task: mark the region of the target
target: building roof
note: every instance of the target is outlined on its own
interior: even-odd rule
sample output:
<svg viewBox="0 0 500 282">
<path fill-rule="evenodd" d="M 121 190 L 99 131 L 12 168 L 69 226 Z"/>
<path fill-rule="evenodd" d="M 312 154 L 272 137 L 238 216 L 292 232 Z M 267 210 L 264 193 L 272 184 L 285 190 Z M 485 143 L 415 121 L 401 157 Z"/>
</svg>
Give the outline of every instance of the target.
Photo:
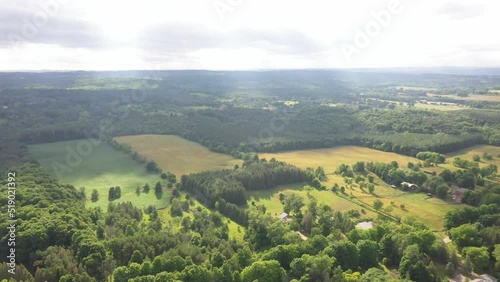
<svg viewBox="0 0 500 282">
<path fill-rule="evenodd" d="M 283 214 L 282 212 L 279 216 L 280 219 L 284 219 L 285 218 L 289 215 L 288 214 L 283 212 Z"/>
<path fill-rule="evenodd" d="M 406 182 L 402 182 L 401 185 L 405 185 L 405 183 L 408 187 L 417 186 L 417 185 L 412 183 Z"/>
<path fill-rule="evenodd" d="M 460 188 L 456 190 L 455 189 L 455 193 L 463 194 L 464 193 L 467 191 L 471 191 L 469 189 L 465 188 Z"/>
</svg>

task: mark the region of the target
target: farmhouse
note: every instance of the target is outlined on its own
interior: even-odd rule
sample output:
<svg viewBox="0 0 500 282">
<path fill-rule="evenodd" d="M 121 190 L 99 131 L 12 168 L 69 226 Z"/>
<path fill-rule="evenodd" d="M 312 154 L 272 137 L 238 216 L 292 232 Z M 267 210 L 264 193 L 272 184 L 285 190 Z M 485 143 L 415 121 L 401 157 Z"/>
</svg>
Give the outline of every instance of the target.
<svg viewBox="0 0 500 282">
<path fill-rule="evenodd" d="M 402 187 L 406 185 L 408 187 L 412 190 L 417 189 L 418 187 L 417 185 L 412 183 L 406 182 L 402 182 L 401 185 Z"/>
<path fill-rule="evenodd" d="M 279 218 L 280 219 L 285 222 L 287 221 L 288 214 L 284 212 L 282 213 L 278 216 Z"/>
<path fill-rule="evenodd" d="M 462 201 L 463 194 L 468 191 L 471 191 L 468 189 L 464 188 L 460 188 L 456 190 L 455 190 L 453 194 L 453 198 L 456 202 L 461 203 Z"/>
</svg>

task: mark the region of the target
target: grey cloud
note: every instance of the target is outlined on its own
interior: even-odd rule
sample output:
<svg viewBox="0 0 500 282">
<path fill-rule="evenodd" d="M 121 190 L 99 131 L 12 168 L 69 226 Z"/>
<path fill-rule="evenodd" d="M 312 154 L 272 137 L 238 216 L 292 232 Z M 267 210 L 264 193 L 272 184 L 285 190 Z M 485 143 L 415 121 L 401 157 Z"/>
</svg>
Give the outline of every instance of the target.
<svg viewBox="0 0 500 282">
<path fill-rule="evenodd" d="M 322 50 L 321 46 L 305 35 L 297 31 L 287 30 L 260 30 L 244 29 L 228 31 L 213 29 L 200 25 L 175 23 L 169 23 L 156 26 L 145 27 L 140 33 L 133 47 L 139 48 L 144 52 L 153 52 L 159 55 L 181 53 L 185 53 L 208 48 L 261 48 L 271 53 L 282 54 L 311 54 Z M 0 48 L 8 48 L 13 36 L 20 43 L 31 43 L 52 44 L 72 48 L 85 48 L 90 49 L 115 47 L 111 44 L 121 44 L 121 42 L 115 42 L 105 37 L 101 31 L 101 27 L 93 23 L 83 20 L 76 11 L 64 10 L 68 7 L 60 7 L 60 12 L 48 17 L 48 21 L 40 26 L 33 18 L 36 14 L 48 15 L 39 5 L 42 1 L 31 1 L 12 1 L 0 10 Z"/>
<path fill-rule="evenodd" d="M 169 51 L 193 51 L 206 48 L 236 48 L 251 47 L 264 49 L 273 53 L 284 53 L 299 54 L 316 52 L 322 48 L 308 37 L 299 32 L 283 30 L 269 31 L 251 30 L 247 29 L 224 32 L 216 30 L 212 30 L 204 27 L 189 25 L 170 24 L 149 28 L 143 31 L 138 41 L 141 48 L 156 50 L 160 51 L 164 50 Z"/>
<path fill-rule="evenodd" d="M 58 14 L 52 16 L 45 12 L 40 7 L 34 6 L 12 6 L 3 8 L 0 12 L 0 46 L 5 47 L 12 43 L 16 44 L 33 43 L 54 44 L 65 47 L 73 47 L 92 48 L 103 47 L 105 40 L 99 32 L 99 27 L 94 24 L 79 19 L 64 17 Z"/>
</svg>

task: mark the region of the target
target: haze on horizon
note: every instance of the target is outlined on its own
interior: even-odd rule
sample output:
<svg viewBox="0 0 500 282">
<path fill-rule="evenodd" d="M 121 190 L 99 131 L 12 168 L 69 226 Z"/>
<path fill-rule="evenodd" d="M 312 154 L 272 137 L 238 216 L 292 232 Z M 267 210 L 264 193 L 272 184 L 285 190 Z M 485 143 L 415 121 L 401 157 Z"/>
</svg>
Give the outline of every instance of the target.
<svg viewBox="0 0 500 282">
<path fill-rule="evenodd" d="M 146 0 L 140 1 L 98 0 L 0 0 L 0 70 L 118 70 L 141 69 L 199 69 L 222 70 L 268 69 L 412 67 L 460 66 L 471 67 L 500 67 L 500 38 L 493 29 L 500 26 L 500 2 L 492 0 L 466 1 L 367 0 L 345 1 L 312 0 L 308 1 L 220 0 L 194 0 L 172 1 Z"/>
</svg>

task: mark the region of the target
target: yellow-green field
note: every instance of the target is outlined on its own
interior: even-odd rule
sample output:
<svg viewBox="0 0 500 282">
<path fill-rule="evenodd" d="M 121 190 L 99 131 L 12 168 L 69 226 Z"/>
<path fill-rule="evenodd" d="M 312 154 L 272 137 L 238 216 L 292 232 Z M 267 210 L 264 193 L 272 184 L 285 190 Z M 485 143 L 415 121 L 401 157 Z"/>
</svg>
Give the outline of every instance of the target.
<svg viewBox="0 0 500 282">
<path fill-rule="evenodd" d="M 440 95 L 431 93 L 427 93 L 427 96 L 433 97 L 434 96 L 438 96 L 455 99 L 458 100 L 473 101 L 477 101 L 496 102 L 500 102 L 500 95 L 477 95 L 471 94 L 466 97 L 462 97 L 457 95 Z"/>
<path fill-rule="evenodd" d="M 301 150 L 278 153 L 271 153 L 259 154 L 259 157 L 268 159 L 275 158 L 278 160 L 293 164 L 304 169 L 310 167 L 315 168 L 319 166 L 323 167 L 326 173 L 330 173 L 336 170 L 340 164 L 344 163 L 351 165 L 358 161 L 362 161 L 367 162 L 371 161 L 376 162 L 386 162 L 397 161 L 401 167 L 406 167 L 408 162 L 418 162 L 419 160 L 415 158 L 401 155 L 395 153 L 385 152 L 363 147 L 353 146 L 341 146 L 332 148 L 322 149 Z"/>
<path fill-rule="evenodd" d="M 441 105 L 429 104 L 417 103 L 413 106 L 416 108 L 430 110 L 449 111 L 459 110 L 463 110 L 468 108 L 470 107 L 455 105 Z"/>
<path fill-rule="evenodd" d="M 324 203 L 332 207 L 333 210 L 338 211 L 345 211 L 353 209 L 361 211 L 361 207 L 341 197 L 330 191 L 321 191 L 314 189 L 305 189 L 303 184 L 292 184 L 290 185 L 285 185 L 276 187 L 272 189 L 266 190 L 252 191 L 248 192 L 248 200 L 249 206 L 254 201 L 256 205 L 263 205 L 266 207 L 266 211 L 273 216 L 277 216 L 283 212 L 283 206 L 279 199 L 279 194 L 282 193 L 286 196 L 292 194 L 296 194 L 302 197 L 306 206 L 312 199 L 316 199 L 320 203 Z M 375 218 L 376 214 L 368 210 L 367 209 L 366 214 L 361 214 L 361 218 Z M 303 211 L 305 211 L 306 207 L 303 207 Z"/>
<path fill-rule="evenodd" d="M 500 158 L 498 157 L 500 154 L 500 147 L 496 146 L 486 145 L 479 145 L 471 147 L 462 150 L 451 153 L 446 155 L 448 163 L 452 163 L 454 158 L 458 157 L 472 161 L 474 155 L 479 155 L 481 158 L 480 162 L 478 162 L 480 167 L 485 166 L 489 164 L 494 164 L 500 167 Z M 487 153 L 493 156 L 493 160 L 484 160 L 482 157 L 483 153 Z"/>
<path fill-rule="evenodd" d="M 500 147 L 496 146 L 486 145 L 477 145 L 451 153 L 446 154 L 446 162 L 438 167 L 426 169 L 427 170 L 434 171 L 437 173 L 439 173 L 445 169 L 456 170 L 461 169 L 453 165 L 453 160 L 456 156 L 467 160 L 472 161 L 474 155 L 478 155 L 482 158 L 478 163 L 479 167 L 483 167 L 490 164 L 494 164 L 500 167 L 500 157 L 498 157 L 500 154 Z M 494 158 L 491 160 L 486 160 L 481 157 L 485 152 L 491 155 Z M 499 181 L 500 177 L 497 176 L 497 177 L 492 179 L 495 181 Z"/>
<path fill-rule="evenodd" d="M 67 183 L 72 185 L 79 189 L 81 186 L 86 188 L 87 201 L 86 202 L 89 207 L 98 206 L 106 210 L 108 203 L 108 191 L 111 186 L 120 186 L 122 193 L 121 198 L 113 202 L 131 201 L 135 205 L 142 208 L 151 205 L 159 207 L 167 206 L 170 193 L 164 193 L 162 199 L 157 199 L 154 192 L 146 193 L 142 193 L 138 196 L 135 192 L 135 188 L 139 185 L 143 185 L 148 182 L 151 187 L 154 187 L 155 183 L 161 180 L 159 176 L 147 173 L 144 166 L 136 162 L 128 155 L 122 152 L 116 150 L 112 147 L 104 143 L 96 146 L 92 146 L 89 154 L 85 156 L 81 156 L 81 161 L 73 163 L 67 162 L 68 150 L 75 150 L 84 143 L 89 144 L 87 140 L 76 140 L 32 145 L 28 146 L 28 150 L 31 156 L 39 162 L 48 172 L 62 183 Z M 94 203 L 90 202 L 91 194 L 93 189 L 98 190 L 100 197 L 98 201 Z M 69 171 L 62 169 L 62 167 L 66 167 Z"/>
<path fill-rule="evenodd" d="M 234 158 L 228 155 L 211 152 L 205 147 L 199 144 L 174 135 L 136 135 L 132 136 L 126 136 L 116 137 L 115 140 L 120 143 L 124 143 L 130 145 L 134 151 L 147 158 L 154 161 L 165 171 L 169 171 L 175 174 L 179 177 L 183 174 L 187 174 L 192 173 L 210 170 L 219 170 L 227 168 L 233 168 L 235 164 L 241 165 L 242 161 Z"/>
</svg>

